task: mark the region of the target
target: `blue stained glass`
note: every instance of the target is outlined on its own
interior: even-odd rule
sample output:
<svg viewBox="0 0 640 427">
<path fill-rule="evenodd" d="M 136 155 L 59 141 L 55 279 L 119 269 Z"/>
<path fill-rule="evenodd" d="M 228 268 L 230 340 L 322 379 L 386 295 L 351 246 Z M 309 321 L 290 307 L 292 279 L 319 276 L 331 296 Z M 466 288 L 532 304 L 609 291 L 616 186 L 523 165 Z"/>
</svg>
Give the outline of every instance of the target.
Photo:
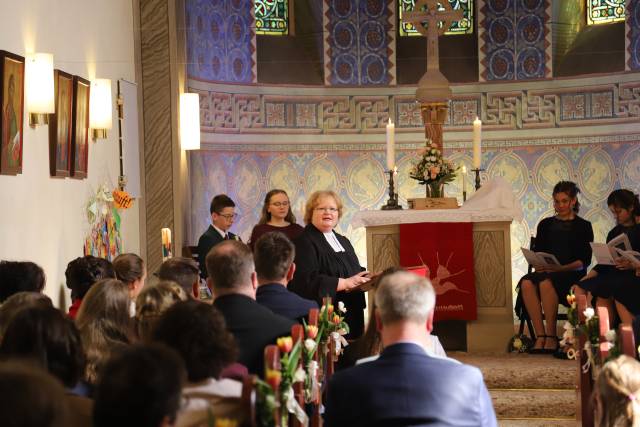
<svg viewBox="0 0 640 427">
<path fill-rule="evenodd" d="M 463 20 L 453 22 L 447 31 L 445 31 L 445 35 L 468 34 L 472 33 L 474 25 L 473 21 L 474 17 L 474 0 L 447 0 L 454 10 L 463 9 Z M 414 10 L 416 0 L 399 0 L 400 32 L 400 36 L 416 36 L 421 34 L 415 29 L 413 24 L 402 21 L 403 12 L 412 11 Z"/>
</svg>

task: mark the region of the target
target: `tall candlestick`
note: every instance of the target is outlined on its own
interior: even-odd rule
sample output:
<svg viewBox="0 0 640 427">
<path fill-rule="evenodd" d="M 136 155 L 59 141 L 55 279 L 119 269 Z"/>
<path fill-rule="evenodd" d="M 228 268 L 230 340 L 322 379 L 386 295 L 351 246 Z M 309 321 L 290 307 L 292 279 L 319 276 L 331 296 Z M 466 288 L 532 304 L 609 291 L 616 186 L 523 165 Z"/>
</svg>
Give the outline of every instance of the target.
<svg viewBox="0 0 640 427">
<path fill-rule="evenodd" d="M 467 170 L 466 165 L 463 164 L 461 169 L 462 179 L 462 186 L 463 202 L 466 201 L 466 178 Z"/>
<path fill-rule="evenodd" d="M 395 165 L 395 147 L 394 134 L 395 128 L 394 123 L 392 123 L 390 117 L 388 123 L 386 126 L 386 139 L 387 161 L 387 170 L 392 171 Z"/>
<path fill-rule="evenodd" d="M 481 168 L 481 133 L 482 123 L 477 116 L 473 123 L 473 166 L 476 170 Z"/>
</svg>

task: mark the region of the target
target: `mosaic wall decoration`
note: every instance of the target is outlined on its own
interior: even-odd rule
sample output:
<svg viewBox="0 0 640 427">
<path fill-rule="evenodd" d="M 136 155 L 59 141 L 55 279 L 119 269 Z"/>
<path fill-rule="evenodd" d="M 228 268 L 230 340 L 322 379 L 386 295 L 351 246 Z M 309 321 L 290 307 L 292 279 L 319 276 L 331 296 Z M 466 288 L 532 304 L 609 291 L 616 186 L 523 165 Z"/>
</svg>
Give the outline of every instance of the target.
<svg viewBox="0 0 640 427">
<path fill-rule="evenodd" d="M 627 0 L 626 39 L 626 69 L 631 70 L 640 70 L 640 0 Z"/>
<path fill-rule="evenodd" d="M 187 73 L 190 78 L 219 82 L 248 83 L 256 82 L 256 43 L 254 9 L 252 0 L 185 0 L 186 26 Z"/>
<path fill-rule="evenodd" d="M 199 93 L 201 105 L 201 124 L 203 132 L 246 133 L 279 133 L 286 129 L 295 129 L 295 133 L 323 134 L 346 133 L 366 133 L 384 129 L 388 118 L 392 117 L 399 132 L 417 131 L 423 127 L 419 105 L 412 94 L 397 94 L 398 88 L 380 88 L 376 95 L 362 94 L 356 89 L 345 90 L 345 94 L 319 94 L 310 89 L 298 88 L 297 95 L 260 94 L 261 88 L 251 88 L 251 93 L 238 93 L 239 88 L 232 88 L 236 93 L 219 91 L 214 85 L 206 85 L 189 82 L 189 91 Z M 480 91 L 457 94 L 456 86 L 445 124 L 445 130 L 459 130 L 470 129 L 476 116 L 482 119 L 483 125 L 493 130 L 507 130 L 552 128 L 582 125 L 591 125 L 634 122 L 640 120 L 640 76 L 623 79 L 613 76 L 608 83 L 599 82 L 595 84 L 591 78 L 560 81 L 551 88 L 533 89 L 522 87 L 517 90 L 506 90 L 502 87 L 491 85 L 478 86 Z M 415 87 L 406 91 L 413 92 Z"/>
<path fill-rule="evenodd" d="M 498 81 L 519 80 L 551 78 L 551 33 L 550 29 L 551 5 L 550 0 L 479 0 L 479 39 L 480 81 Z"/>
<path fill-rule="evenodd" d="M 330 188 L 337 191 L 345 204 L 344 215 L 336 230 L 348 236 L 354 246 L 362 264 L 366 263 L 365 228 L 354 229 L 351 224 L 354 213 L 363 210 L 379 209 L 386 199 L 384 170 L 385 166 L 385 154 L 379 147 L 362 145 L 359 150 L 343 151 L 328 145 L 320 147 L 315 152 L 289 147 L 274 147 L 268 152 L 251 151 L 250 147 L 244 150 L 227 151 L 223 148 L 191 152 L 191 218 L 192 230 L 189 243 L 195 243 L 210 221 L 209 204 L 212 197 L 219 193 L 229 194 L 236 202 L 239 215 L 232 229 L 246 241 L 259 217 L 261 205 L 266 191 L 273 188 L 282 188 L 289 194 L 298 222 L 302 222 L 302 212 L 306 198 L 315 190 Z M 514 283 L 526 272 L 526 263 L 519 248 L 529 244 L 529 238 L 541 219 L 553 214 L 551 193 L 554 184 L 561 179 L 575 180 L 582 190 L 580 215 L 592 222 L 596 241 L 604 241 L 613 221 L 606 205 L 606 197 L 614 188 L 628 188 L 636 192 L 640 191 L 640 139 L 629 143 L 596 145 L 522 146 L 506 149 L 489 148 L 483 151 L 483 164 L 486 170 L 483 180 L 500 175 L 510 182 L 525 214 L 524 221 L 512 225 L 511 239 L 513 279 Z M 408 177 L 408 170 L 417 157 L 416 150 L 401 150 L 397 151 L 398 179 L 400 202 L 405 205 L 408 197 L 424 197 L 424 188 Z M 464 164 L 471 170 L 471 150 L 447 149 L 447 157 L 457 164 Z M 446 193 L 461 200 L 461 177 L 446 187 Z M 466 182 L 468 194 L 473 194 L 472 177 L 470 172 Z"/>
<path fill-rule="evenodd" d="M 587 0 L 587 25 L 612 23 L 626 20 L 625 19 L 625 0 Z"/>
<path fill-rule="evenodd" d="M 255 10 L 256 34 L 263 35 L 284 35 L 288 34 L 289 28 L 289 0 L 255 0 Z"/>
<path fill-rule="evenodd" d="M 324 0 L 323 9 L 325 84 L 330 85 L 394 85 L 396 81 L 395 76 L 395 2 L 370 1 L 366 0 Z"/>
<path fill-rule="evenodd" d="M 473 32 L 474 24 L 475 9 L 474 0 L 448 0 L 454 10 L 463 9 L 463 19 L 452 23 L 447 31 L 445 31 L 445 35 L 465 34 L 469 34 Z M 401 36 L 419 36 L 420 34 L 415 28 L 413 24 L 402 21 L 403 12 L 413 11 L 415 6 L 416 0 L 399 0 L 398 9 L 400 18 L 399 21 L 400 25 L 399 30 Z"/>
</svg>

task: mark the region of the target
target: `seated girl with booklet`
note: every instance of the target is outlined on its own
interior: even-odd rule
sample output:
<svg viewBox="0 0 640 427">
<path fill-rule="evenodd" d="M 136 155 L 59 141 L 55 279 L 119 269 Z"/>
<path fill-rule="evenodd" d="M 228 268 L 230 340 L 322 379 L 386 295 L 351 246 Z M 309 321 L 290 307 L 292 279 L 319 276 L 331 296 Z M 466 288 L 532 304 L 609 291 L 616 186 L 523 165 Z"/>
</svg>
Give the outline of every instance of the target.
<svg viewBox="0 0 640 427">
<path fill-rule="evenodd" d="M 525 275 L 521 281 L 521 293 L 527 311 L 532 321 L 537 339 L 530 353 L 555 353 L 559 347 L 556 326 L 558 303 L 566 304 L 566 297 L 571 286 L 584 275 L 591 259 L 592 253 L 589 243 L 593 240 L 593 230 L 590 222 L 578 216 L 579 206 L 577 195 L 579 190 L 575 183 L 561 180 L 553 189 L 553 204 L 557 215 L 541 220 L 538 226 L 534 250 L 538 253 L 544 252 L 546 257 L 553 255 L 559 264 L 532 264 L 536 272 Z M 543 323 L 543 311 L 546 324 Z"/>
<path fill-rule="evenodd" d="M 614 249 L 614 265 L 597 264 L 578 284 L 575 289 L 576 294 L 587 292 L 591 297 L 591 304 L 595 306 L 606 306 L 610 316 L 610 325 L 614 324 L 616 310 L 624 323 L 631 323 L 633 313 L 640 313 L 640 278 L 635 275 L 635 268 L 630 260 L 620 256 L 620 252 Z M 608 196 L 607 204 L 615 219 L 617 225 L 607 234 L 607 243 L 614 241 L 622 242 L 615 245 L 616 248 L 630 245 L 626 250 L 640 251 L 640 226 L 636 222 L 636 218 L 640 213 L 640 203 L 637 195 L 627 189 L 619 189 L 614 191 Z"/>
</svg>

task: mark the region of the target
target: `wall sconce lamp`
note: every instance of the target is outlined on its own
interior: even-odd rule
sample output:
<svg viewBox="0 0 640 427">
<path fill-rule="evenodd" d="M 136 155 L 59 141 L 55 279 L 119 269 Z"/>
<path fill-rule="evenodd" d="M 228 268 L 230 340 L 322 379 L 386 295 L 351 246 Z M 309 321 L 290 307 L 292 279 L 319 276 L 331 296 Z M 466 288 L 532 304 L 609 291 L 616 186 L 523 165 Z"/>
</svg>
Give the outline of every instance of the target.
<svg viewBox="0 0 640 427">
<path fill-rule="evenodd" d="M 49 114 L 55 113 L 54 90 L 53 54 L 45 53 L 31 53 L 26 55 L 25 64 L 25 104 L 29 117 L 29 126 L 34 127 L 37 125 L 48 124 Z"/>
<path fill-rule="evenodd" d="M 107 130 L 111 129 L 113 124 L 112 105 L 112 92 L 110 79 L 95 79 L 91 81 L 90 100 L 89 126 L 92 130 L 92 136 L 94 140 L 107 138 Z"/>
<path fill-rule="evenodd" d="M 183 150 L 196 150 L 200 149 L 200 122 L 199 99 L 199 95 L 196 93 L 182 93 L 180 96 L 180 102 L 179 109 L 180 115 L 179 119 L 180 123 L 180 142 Z"/>
</svg>

